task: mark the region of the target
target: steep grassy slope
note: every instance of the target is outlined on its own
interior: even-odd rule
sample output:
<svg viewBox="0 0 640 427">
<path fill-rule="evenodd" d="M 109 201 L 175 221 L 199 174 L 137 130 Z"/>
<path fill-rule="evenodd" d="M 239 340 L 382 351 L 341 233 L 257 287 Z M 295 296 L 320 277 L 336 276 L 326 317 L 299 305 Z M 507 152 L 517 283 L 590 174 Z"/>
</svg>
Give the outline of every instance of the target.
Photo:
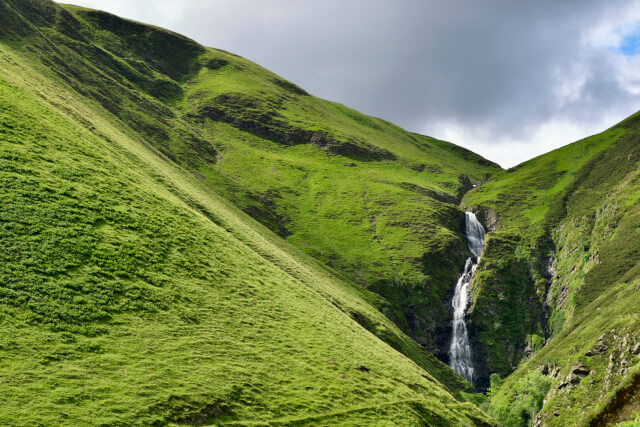
<svg viewBox="0 0 640 427">
<path fill-rule="evenodd" d="M 371 200 L 356 206 L 381 216 L 378 236 L 360 239 L 367 245 L 342 260 L 373 257 L 366 249 L 399 238 L 422 225 L 399 213 L 401 208 L 378 202 L 387 191 L 392 202 L 401 190 L 417 196 L 405 202 L 427 213 L 441 202 L 455 194 L 459 171 L 439 162 L 469 158 L 464 167 L 474 180 L 493 168 L 467 152 L 441 142 L 407 134 L 394 127 L 321 100 L 308 101 L 324 108 L 376 123 L 410 142 L 349 140 L 345 133 L 320 148 L 304 145 L 286 146 L 238 128 L 246 125 L 236 121 L 203 119 L 187 94 L 206 98 L 208 89 L 196 83 L 216 66 L 215 56 L 236 57 L 203 48 L 178 35 L 95 12 L 70 8 L 79 18 L 49 1 L 0 1 L 0 243 L 0 423 L 4 425 L 142 425 L 236 423 L 373 425 L 383 423 L 465 425 L 491 422 L 474 406 L 452 397 L 470 386 L 399 330 L 377 308 L 399 309 L 376 295 L 351 284 L 343 272 L 329 269 L 284 241 L 239 210 L 227 197 L 279 233 L 281 213 L 294 210 L 296 201 L 328 210 L 343 197 L 334 185 L 340 179 L 363 183 L 371 175 Z M 317 192 L 310 198 L 308 182 L 294 195 L 275 204 L 263 194 L 285 182 L 292 191 L 296 167 L 308 170 Z M 449 236 L 449 246 L 460 246 L 456 220 L 426 218 L 436 232 Z M 323 165 L 335 145 L 358 160 L 358 167 Z M 408 275 L 432 260 L 408 262 L 402 249 L 389 246 Z M 442 169 L 435 179 L 410 159 L 435 162 Z M 363 232 L 361 223 L 337 231 L 345 241 Z M 243 186 L 251 174 L 264 189 Z M 287 172 L 286 178 L 266 177 L 278 167 Z M 234 59 L 270 78 L 275 78 L 246 61 Z M 298 90 L 279 80 L 284 91 Z M 403 225 L 386 224 L 382 219 L 400 221 Z M 227 172 L 247 166 L 244 174 Z M 272 169 L 260 167 L 260 156 Z M 354 171 L 354 178 L 336 171 Z M 331 177 L 322 185 L 323 172 Z"/>
<path fill-rule="evenodd" d="M 516 392 L 518 385 L 535 378 L 532 370 L 539 369 L 548 377 L 550 386 L 540 417 L 548 425 L 579 424 L 598 417 L 601 412 L 617 411 L 614 397 L 620 388 L 633 383 L 638 368 L 640 347 L 634 347 L 639 340 L 638 291 L 640 284 L 640 251 L 638 247 L 640 180 L 638 165 L 640 158 L 640 136 L 637 114 L 609 130 L 532 160 L 504 173 L 466 196 L 462 204 L 480 212 L 494 232 L 489 235 L 479 270 L 473 284 L 474 303 L 470 317 L 479 350 L 489 356 L 487 371 L 509 374 L 521 358 L 540 349 L 548 337 L 552 337 L 541 350 L 509 377 L 493 404 L 505 419 L 532 419 L 532 413 L 507 413 L 510 400 L 524 399 L 525 392 Z"/>
<path fill-rule="evenodd" d="M 448 308 L 451 288 L 467 253 L 460 231 L 462 212 L 457 206 L 461 194 L 497 170 L 497 166 L 470 152 L 448 143 L 406 132 L 386 122 L 360 114 L 345 107 L 309 96 L 305 91 L 250 62 L 229 53 L 203 47 L 184 37 L 100 12 L 74 7 L 57 8 L 46 2 L 22 2 L 19 18 L 6 13 L 5 21 L 27 19 L 4 36 L 25 55 L 55 74 L 69 89 L 96 102 L 126 126 L 130 127 L 153 149 L 198 177 L 212 189 L 303 251 L 332 268 L 339 274 L 384 297 L 371 300 L 391 319 L 427 349 L 436 352 L 446 347 L 450 315 Z"/>
<path fill-rule="evenodd" d="M 220 152 L 215 167 L 200 167 L 199 172 L 229 191 L 225 195 L 259 219 L 265 217 L 250 205 L 255 200 L 275 212 L 274 219 L 262 221 L 295 245 L 324 263 L 342 272 L 362 286 L 381 294 L 389 304 L 381 308 L 418 341 L 432 351 L 445 347 L 443 340 L 434 344 L 439 329 L 445 329 L 449 318 L 446 306 L 449 291 L 466 253 L 459 231 L 463 213 L 457 207 L 458 196 L 469 187 L 465 173 L 477 182 L 492 168 L 486 162 L 443 142 L 405 132 L 383 121 L 362 116 L 341 106 L 316 99 L 299 92 L 284 92 L 275 79 L 254 65 L 220 52 L 211 51 L 207 54 L 221 67 L 214 70 L 204 68 L 188 82 L 186 96 L 180 105 L 193 122 L 202 123 L 208 134 L 217 137 Z M 238 194 L 237 187 L 252 190 L 247 194 Z M 276 130 L 265 130 L 274 121 Z M 241 134 L 237 129 L 245 130 L 253 135 Z M 440 338 L 449 336 L 440 330 Z"/>
</svg>

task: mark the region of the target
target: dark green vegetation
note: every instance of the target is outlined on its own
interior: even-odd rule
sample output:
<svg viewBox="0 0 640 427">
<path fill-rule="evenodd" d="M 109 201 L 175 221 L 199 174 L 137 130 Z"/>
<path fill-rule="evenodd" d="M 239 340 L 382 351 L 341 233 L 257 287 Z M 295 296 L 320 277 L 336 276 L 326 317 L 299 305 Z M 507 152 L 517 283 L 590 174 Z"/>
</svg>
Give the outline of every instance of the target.
<svg viewBox="0 0 640 427">
<path fill-rule="evenodd" d="M 637 206 L 640 195 L 640 130 L 637 114 L 608 130 L 529 161 L 498 175 L 480 188 L 468 192 L 461 204 L 478 212 L 494 232 L 489 234 L 478 272 L 472 284 L 474 299 L 470 320 L 477 346 L 486 358 L 485 370 L 505 376 L 518 368 L 492 396 L 491 413 L 505 425 L 525 425 L 534 421 L 561 426 L 589 423 L 601 424 L 629 419 L 638 404 L 640 337 L 640 211 Z M 522 411 L 518 408 L 532 391 L 536 397 L 535 410 Z M 537 383 L 524 392 L 521 384 L 535 378 Z M 543 401 L 537 397 L 543 385 L 550 388 Z"/>
<path fill-rule="evenodd" d="M 42 1 L 0 0 L 0 425 L 31 425 L 302 424 L 347 425 L 402 424 L 470 425 L 492 423 L 473 403 L 472 387 L 423 349 L 442 349 L 448 321 L 447 298 L 467 251 L 459 229 L 463 213 L 457 206 L 464 191 L 499 169 L 479 156 L 448 143 L 405 132 L 391 124 L 317 98 L 248 61 L 228 53 L 203 47 L 182 36 L 94 11 Z"/>
</svg>

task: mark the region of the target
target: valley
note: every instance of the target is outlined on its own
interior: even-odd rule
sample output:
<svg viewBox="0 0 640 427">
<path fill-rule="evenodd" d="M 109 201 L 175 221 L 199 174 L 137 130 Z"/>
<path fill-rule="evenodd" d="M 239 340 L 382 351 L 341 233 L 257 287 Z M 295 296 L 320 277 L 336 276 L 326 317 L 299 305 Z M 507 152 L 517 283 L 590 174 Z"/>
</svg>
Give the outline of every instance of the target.
<svg viewBox="0 0 640 427">
<path fill-rule="evenodd" d="M 640 209 L 640 116 L 634 115 L 608 130 L 507 169 L 452 143 L 408 132 L 393 124 L 317 97 L 243 57 L 203 45 L 178 34 L 99 11 L 42 0 L 0 0 L 0 361 L 0 425 L 604 425 L 636 419 L 640 370 Z"/>
</svg>

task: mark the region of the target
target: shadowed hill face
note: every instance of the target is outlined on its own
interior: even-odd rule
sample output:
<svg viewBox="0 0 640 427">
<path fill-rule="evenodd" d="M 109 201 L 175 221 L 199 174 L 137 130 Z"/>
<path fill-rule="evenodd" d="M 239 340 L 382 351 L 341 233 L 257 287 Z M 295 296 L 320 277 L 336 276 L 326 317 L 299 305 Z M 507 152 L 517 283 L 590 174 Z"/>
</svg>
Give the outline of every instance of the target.
<svg viewBox="0 0 640 427">
<path fill-rule="evenodd" d="M 445 142 L 409 134 L 394 126 L 311 96 L 242 58 L 202 47 L 175 34 L 92 11 L 40 1 L 0 1 L 0 179 L 2 183 L 0 219 L 0 329 L 2 424 L 200 424 L 218 421 L 364 425 L 380 422 L 439 424 L 481 424 L 491 422 L 475 406 L 455 400 L 470 386 L 417 345 L 380 311 L 431 345 L 437 324 L 448 316 L 442 304 L 449 284 L 437 281 L 447 275 L 440 260 L 454 259 L 466 255 L 455 216 L 460 214 L 454 203 L 470 181 L 477 182 L 497 167 Z M 403 309 L 422 308 L 424 315 L 408 319 Z M 361 289 L 354 281 L 386 297 Z M 290 240 L 285 242 L 261 224 Z"/>
<path fill-rule="evenodd" d="M 474 302 L 470 321 L 475 332 L 478 352 L 488 357 L 487 370 L 505 375 L 511 372 L 525 353 L 538 352 L 512 375 L 494 400 L 494 409 L 506 418 L 510 416 L 505 408 L 517 406 L 515 390 L 527 381 L 541 365 L 550 379 L 550 390 L 539 418 L 549 425 L 564 425 L 592 419 L 615 420 L 617 395 L 633 385 L 639 361 L 632 348 L 638 340 L 637 289 L 640 278 L 640 254 L 637 244 L 639 222 L 638 218 L 640 139 L 635 115 L 613 128 L 524 163 L 503 173 L 465 196 L 463 205 L 479 211 L 492 228 L 473 286 Z M 577 367 L 581 363 L 587 367 L 588 379 Z M 539 350 L 547 338 L 551 338 L 544 348 Z"/>
<path fill-rule="evenodd" d="M 106 35 L 106 40 L 110 40 L 109 46 L 112 53 L 121 57 L 130 55 L 138 58 L 147 65 L 158 72 L 165 75 L 174 80 L 179 81 L 196 68 L 195 60 L 204 52 L 204 48 L 188 38 L 160 29 L 122 19 L 116 16 L 102 12 L 88 10 L 82 14 L 97 36 Z M 83 29 L 80 24 L 77 29 L 81 34 Z M 67 15 L 63 10 L 62 14 Z"/>
</svg>

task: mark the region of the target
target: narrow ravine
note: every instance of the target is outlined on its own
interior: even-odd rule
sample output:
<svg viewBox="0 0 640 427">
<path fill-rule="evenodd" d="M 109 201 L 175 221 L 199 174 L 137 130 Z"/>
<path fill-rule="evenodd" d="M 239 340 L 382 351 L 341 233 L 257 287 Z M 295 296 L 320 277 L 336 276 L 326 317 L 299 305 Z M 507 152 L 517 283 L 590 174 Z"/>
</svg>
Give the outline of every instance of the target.
<svg viewBox="0 0 640 427">
<path fill-rule="evenodd" d="M 484 243 L 485 229 L 472 212 L 465 212 L 465 236 L 467 241 L 467 245 L 470 251 L 474 256 L 467 258 L 463 272 L 456 284 L 454 296 L 452 300 L 453 316 L 452 334 L 449 352 L 449 365 L 460 375 L 474 385 L 474 372 L 472 354 L 467 329 L 464 318 L 468 302 L 468 287 L 474 272 L 475 272 Z"/>
</svg>

